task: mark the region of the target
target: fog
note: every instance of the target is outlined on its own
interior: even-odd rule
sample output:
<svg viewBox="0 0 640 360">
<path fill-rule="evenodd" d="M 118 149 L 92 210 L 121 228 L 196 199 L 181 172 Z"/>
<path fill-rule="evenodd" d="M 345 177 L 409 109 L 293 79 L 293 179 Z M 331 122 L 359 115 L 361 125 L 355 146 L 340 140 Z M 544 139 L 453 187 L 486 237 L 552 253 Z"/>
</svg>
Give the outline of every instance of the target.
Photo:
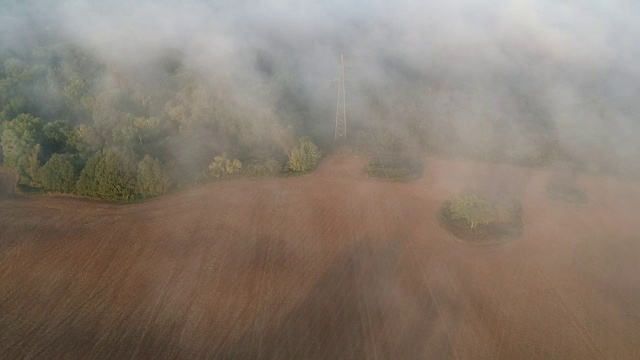
<svg viewBox="0 0 640 360">
<path fill-rule="evenodd" d="M 106 64 L 144 70 L 145 76 L 151 76 L 159 58 L 175 53 L 183 64 L 218 89 L 233 96 L 238 107 L 269 113 L 266 117 L 256 116 L 254 122 L 273 121 L 279 116 L 295 117 L 316 137 L 331 139 L 335 113 L 335 81 L 341 53 L 347 61 L 347 115 L 350 129 L 377 127 L 392 132 L 407 144 L 434 150 L 473 156 L 481 153 L 503 159 L 519 161 L 548 152 L 578 163 L 590 170 L 638 171 L 640 153 L 638 103 L 640 6 L 630 1 L 582 1 L 468 0 L 451 2 L 403 0 L 391 2 L 381 1 L 117 1 L 3 1 L 0 30 L 3 50 L 29 46 L 43 32 L 96 53 Z M 296 111 L 292 113 L 273 98 L 256 95 L 255 88 L 279 66 L 292 76 L 282 90 Z"/>
<path fill-rule="evenodd" d="M 0 0 L 0 279 L 0 339 L 0 356 L 33 357 L 56 353 L 78 358 L 97 355 L 115 358 L 189 358 L 213 355 L 224 358 L 425 358 L 493 359 L 548 358 L 635 358 L 640 331 L 637 215 L 640 211 L 640 190 L 632 179 L 640 179 L 640 4 L 623 0 L 368 0 L 139 0 Z M 400 145 L 397 160 L 411 175 L 387 176 L 388 163 L 368 148 L 318 160 L 338 148 L 334 135 L 340 59 L 346 60 L 347 147 L 368 142 Z M 313 164 L 298 171 L 287 163 L 292 147 L 306 135 L 316 143 Z M 482 204 L 479 220 L 469 218 L 470 199 Z M 469 224 L 451 214 L 457 200 Z M 50 192 L 51 196 L 20 196 Z"/>
</svg>

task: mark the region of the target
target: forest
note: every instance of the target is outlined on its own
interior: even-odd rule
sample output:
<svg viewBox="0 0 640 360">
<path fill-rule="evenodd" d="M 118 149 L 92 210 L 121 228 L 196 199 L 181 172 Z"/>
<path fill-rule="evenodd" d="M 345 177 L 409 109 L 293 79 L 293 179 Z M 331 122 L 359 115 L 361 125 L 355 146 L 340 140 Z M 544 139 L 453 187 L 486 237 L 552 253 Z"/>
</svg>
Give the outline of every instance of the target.
<svg viewBox="0 0 640 360">
<path fill-rule="evenodd" d="M 143 69 L 119 68 L 105 64 L 86 50 L 73 46 L 54 43 L 23 53 L 4 53 L 0 62 L 0 112 L 2 155 L 3 164 L 16 173 L 20 187 L 28 192 L 41 191 L 75 194 L 106 199 L 127 201 L 155 196 L 196 183 L 242 172 L 248 176 L 277 175 L 289 169 L 294 172 L 307 171 L 317 160 L 320 151 L 315 147 L 315 159 L 291 159 L 304 165 L 288 164 L 288 152 L 298 151 L 296 137 L 302 132 L 301 125 L 286 116 L 277 116 L 256 108 L 244 109 L 226 94 L 199 80 L 198 74 L 185 68 L 178 57 L 168 54 L 157 61 L 150 75 Z M 264 82 L 256 84 L 254 96 L 269 97 L 284 92 L 280 88 L 288 86 L 286 68 L 273 68 Z M 311 139 L 300 138 L 300 147 L 314 145 Z"/>
</svg>

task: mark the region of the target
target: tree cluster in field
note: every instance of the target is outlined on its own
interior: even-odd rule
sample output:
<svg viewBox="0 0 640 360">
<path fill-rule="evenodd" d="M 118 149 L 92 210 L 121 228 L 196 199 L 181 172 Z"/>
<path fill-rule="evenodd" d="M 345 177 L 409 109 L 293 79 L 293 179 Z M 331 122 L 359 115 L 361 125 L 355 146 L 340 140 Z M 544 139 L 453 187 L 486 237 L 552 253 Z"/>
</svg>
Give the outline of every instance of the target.
<svg viewBox="0 0 640 360">
<path fill-rule="evenodd" d="M 522 233 L 522 209 L 519 201 L 512 199 L 501 199 L 497 200 L 473 193 L 461 193 L 450 198 L 442 207 L 440 217 L 441 224 L 454 235 L 462 239 L 477 242 L 493 242 L 518 236 Z"/>
<path fill-rule="evenodd" d="M 224 92 L 204 80 L 182 63 L 179 57 L 166 56 L 150 70 L 103 63 L 86 50 L 54 44 L 22 53 L 0 53 L 0 160 L 17 174 L 20 186 L 41 191 L 73 194 L 119 201 L 126 201 L 157 196 L 202 181 L 237 175 L 255 176 L 276 175 L 288 172 L 305 172 L 311 170 L 321 157 L 318 147 L 306 136 L 296 140 L 304 125 L 289 112 L 280 114 L 259 104 L 272 103 L 287 86 L 287 69 L 272 69 L 273 75 L 256 85 L 250 107 L 238 103 L 237 95 Z M 259 101 L 261 97 L 271 101 Z"/>
<path fill-rule="evenodd" d="M 452 220 L 464 222 L 470 229 L 474 229 L 477 225 L 487 225 L 493 222 L 499 221 L 497 212 L 494 205 L 487 199 L 481 196 L 474 194 L 461 194 L 451 199 L 448 205 L 448 211 Z"/>
</svg>

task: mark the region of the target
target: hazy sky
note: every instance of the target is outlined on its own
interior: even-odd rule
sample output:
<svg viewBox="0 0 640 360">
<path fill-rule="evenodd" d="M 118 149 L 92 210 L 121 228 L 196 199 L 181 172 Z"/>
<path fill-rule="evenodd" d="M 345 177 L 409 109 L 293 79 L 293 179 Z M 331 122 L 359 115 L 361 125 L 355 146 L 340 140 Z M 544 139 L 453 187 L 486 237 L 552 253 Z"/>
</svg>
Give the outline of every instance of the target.
<svg viewBox="0 0 640 360">
<path fill-rule="evenodd" d="M 183 51 L 186 65 L 205 73 L 220 86 L 231 87 L 238 95 L 263 76 L 256 68 L 255 53 L 264 52 L 287 59 L 288 66 L 295 69 L 304 90 L 300 95 L 311 109 L 331 109 L 331 79 L 335 76 L 339 55 L 344 53 L 350 65 L 349 112 L 354 122 L 371 119 L 371 103 L 376 102 L 395 117 L 384 121 L 403 132 L 402 116 L 420 118 L 438 128 L 448 127 L 462 144 L 493 136 L 496 125 L 515 135 L 504 146 L 527 149 L 526 140 L 516 135 L 524 133 L 528 117 L 540 118 L 553 125 L 556 136 L 575 152 L 607 153 L 618 158 L 635 159 L 640 152 L 636 139 L 639 127 L 637 99 L 640 85 L 640 4 L 631 1 L 471 0 L 452 1 L 412 0 L 383 1 L 379 0 L 327 1 L 292 0 L 186 1 L 4 1 L 0 18 L 3 48 L 28 44 L 29 28 L 44 23 L 53 31 L 59 31 L 70 41 L 94 50 L 108 63 L 146 63 L 169 49 Z"/>
</svg>

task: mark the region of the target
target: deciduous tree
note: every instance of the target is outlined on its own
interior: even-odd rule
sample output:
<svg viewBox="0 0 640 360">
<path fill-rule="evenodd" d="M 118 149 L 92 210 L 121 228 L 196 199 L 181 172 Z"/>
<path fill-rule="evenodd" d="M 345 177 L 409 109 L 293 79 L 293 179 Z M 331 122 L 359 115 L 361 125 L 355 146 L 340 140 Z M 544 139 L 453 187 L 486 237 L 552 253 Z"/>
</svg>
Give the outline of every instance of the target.
<svg viewBox="0 0 640 360">
<path fill-rule="evenodd" d="M 137 171 L 137 192 L 144 198 L 158 196 L 166 193 L 168 186 L 168 181 L 162 170 L 161 166 L 158 160 L 146 154 L 138 164 Z"/>
<path fill-rule="evenodd" d="M 292 147 L 288 152 L 289 159 L 288 164 L 289 169 L 295 172 L 306 172 L 313 168 L 321 158 L 321 153 L 319 149 L 312 141 L 310 137 L 302 137 L 298 139 L 299 143 L 298 146 Z"/>
</svg>

